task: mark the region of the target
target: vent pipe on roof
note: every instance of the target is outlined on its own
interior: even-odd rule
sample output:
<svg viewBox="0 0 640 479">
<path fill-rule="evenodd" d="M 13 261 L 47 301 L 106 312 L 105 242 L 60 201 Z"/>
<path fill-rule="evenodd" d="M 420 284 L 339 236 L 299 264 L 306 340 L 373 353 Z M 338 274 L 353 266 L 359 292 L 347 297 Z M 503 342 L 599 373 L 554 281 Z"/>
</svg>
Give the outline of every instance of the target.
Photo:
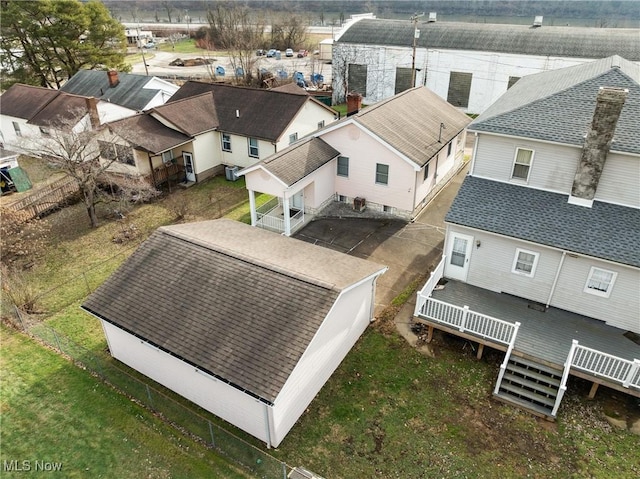
<svg viewBox="0 0 640 479">
<path fill-rule="evenodd" d="M 239 118 L 240 117 L 240 113 L 238 109 L 236 109 L 236 118 Z"/>
<path fill-rule="evenodd" d="M 601 87 L 597 95 L 595 110 L 584 143 L 568 203 L 591 207 L 595 197 L 596 191 L 614 135 L 617 123 L 628 93 L 627 89 L 611 87 Z"/>
<path fill-rule="evenodd" d="M 542 25 L 543 20 L 543 16 L 539 15 L 534 17 L 533 25 L 531 26 L 536 27 L 541 27 Z"/>
</svg>

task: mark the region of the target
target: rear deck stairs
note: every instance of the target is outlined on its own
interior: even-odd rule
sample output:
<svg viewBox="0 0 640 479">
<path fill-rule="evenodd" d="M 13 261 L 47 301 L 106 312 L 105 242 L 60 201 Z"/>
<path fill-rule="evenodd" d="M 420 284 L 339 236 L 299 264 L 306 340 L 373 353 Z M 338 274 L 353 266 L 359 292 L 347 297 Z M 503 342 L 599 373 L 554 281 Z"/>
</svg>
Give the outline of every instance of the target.
<svg viewBox="0 0 640 479">
<path fill-rule="evenodd" d="M 547 419 L 556 420 L 552 414 L 562 377 L 562 371 L 525 358 L 517 357 L 512 355 L 509 359 L 506 369 L 497 392 L 494 396 L 498 400 L 515 405 Z"/>
</svg>

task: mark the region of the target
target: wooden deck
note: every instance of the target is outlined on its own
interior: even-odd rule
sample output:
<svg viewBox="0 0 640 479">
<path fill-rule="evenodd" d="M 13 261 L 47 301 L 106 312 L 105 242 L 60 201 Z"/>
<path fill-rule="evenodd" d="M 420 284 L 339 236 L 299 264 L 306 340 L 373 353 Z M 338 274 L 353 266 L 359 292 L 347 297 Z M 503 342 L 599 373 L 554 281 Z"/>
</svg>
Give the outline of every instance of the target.
<svg viewBox="0 0 640 479">
<path fill-rule="evenodd" d="M 513 354 L 533 358 L 562 369 L 572 344 L 572 340 L 578 340 L 580 345 L 599 350 L 629 360 L 640 359 L 640 346 L 624 336 L 625 331 L 605 324 L 604 322 L 555 308 L 550 308 L 545 311 L 538 310 L 529 301 L 505 294 L 496 293 L 453 280 L 448 280 L 443 289 L 433 291 L 432 298 L 459 306 L 466 306 L 475 311 L 507 321 L 521 323 L 515 342 Z"/>
</svg>

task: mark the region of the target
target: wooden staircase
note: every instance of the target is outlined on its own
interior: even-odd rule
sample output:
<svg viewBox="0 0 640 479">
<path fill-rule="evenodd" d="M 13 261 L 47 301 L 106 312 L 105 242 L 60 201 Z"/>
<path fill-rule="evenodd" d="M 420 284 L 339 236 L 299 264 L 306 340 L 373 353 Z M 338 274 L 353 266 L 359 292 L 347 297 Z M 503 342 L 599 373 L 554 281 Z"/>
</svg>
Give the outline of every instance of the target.
<svg viewBox="0 0 640 479">
<path fill-rule="evenodd" d="M 511 355 L 501 381 L 494 396 L 498 400 L 517 406 L 549 420 L 556 420 L 552 413 L 558 393 L 562 377 L 562 371 L 531 360 Z"/>
</svg>

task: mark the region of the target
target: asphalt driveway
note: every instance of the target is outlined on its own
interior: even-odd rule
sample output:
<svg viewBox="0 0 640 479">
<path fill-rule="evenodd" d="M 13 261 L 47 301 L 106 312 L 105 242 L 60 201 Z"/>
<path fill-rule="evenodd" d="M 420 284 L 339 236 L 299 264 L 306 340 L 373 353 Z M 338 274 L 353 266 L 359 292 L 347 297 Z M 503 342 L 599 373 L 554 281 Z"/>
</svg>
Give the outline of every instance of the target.
<svg viewBox="0 0 640 479">
<path fill-rule="evenodd" d="M 464 178 L 467 168 L 463 168 L 420 214 L 413 223 L 392 219 L 326 217 L 315 219 L 293 236 L 298 239 L 373 261 L 388 267 L 388 271 L 380 277 L 377 283 L 376 302 L 376 316 L 413 281 L 421 275 L 427 273 L 439 260 L 442 254 L 445 234 L 444 218 Z"/>
</svg>

